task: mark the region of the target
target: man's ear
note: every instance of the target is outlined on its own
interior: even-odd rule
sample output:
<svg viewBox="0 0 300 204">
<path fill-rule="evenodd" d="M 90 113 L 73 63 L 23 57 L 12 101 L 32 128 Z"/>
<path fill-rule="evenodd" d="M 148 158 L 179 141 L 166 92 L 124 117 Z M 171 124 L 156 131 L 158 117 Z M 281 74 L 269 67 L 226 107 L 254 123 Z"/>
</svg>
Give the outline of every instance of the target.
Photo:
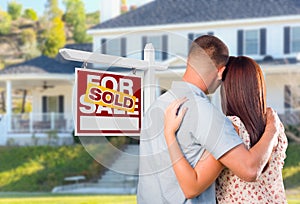
<svg viewBox="0 0 300 204">
<path fill-rule="evenodd" d="M 218 80 L 222 80 L 223 73 L 225 70 L 226 66 L 221 66 L 223 67 L 218 68 Z"/>
</svg>

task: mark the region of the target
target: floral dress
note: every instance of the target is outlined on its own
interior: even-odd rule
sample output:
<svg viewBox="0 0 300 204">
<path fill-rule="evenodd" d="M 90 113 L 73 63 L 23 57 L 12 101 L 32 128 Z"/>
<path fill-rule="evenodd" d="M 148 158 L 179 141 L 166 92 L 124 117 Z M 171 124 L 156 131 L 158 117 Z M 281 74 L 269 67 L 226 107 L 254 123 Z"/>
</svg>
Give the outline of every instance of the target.
<svg viewBox="0 0 300 204">
<path fill-rule="evenodd" d="M 218 178 L 216 182 L 216 192 L 217 202 L 226 204 L 230 203 L 253 204 L 278 204 L 287 203 L 285 193 L 282 176 L 282 170 L 286 156 L 285 152 L 287 147 L 287 140 L 283 129 L 281 134 L 280 134 L 277 147 L 273 152 L 267 168 L 258 179 L 256 182 L 246 182 L 234 175 L 232 171 L 227 168 L 222 171 Z M 250 138 L 248 133 L 244 125 L 239 117 L 233 116 L 227 117 L 232 121 L 234 125 L 238 127 L 239 135 L 243 140 L 248 149 L 250 148 Z"/>
</svg>

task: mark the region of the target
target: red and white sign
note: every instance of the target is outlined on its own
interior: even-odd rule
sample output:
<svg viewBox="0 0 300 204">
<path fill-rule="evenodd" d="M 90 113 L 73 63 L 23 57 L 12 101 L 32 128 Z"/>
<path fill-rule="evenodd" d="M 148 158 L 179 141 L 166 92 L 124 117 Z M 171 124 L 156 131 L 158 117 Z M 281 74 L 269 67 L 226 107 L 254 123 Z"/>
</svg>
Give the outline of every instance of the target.
<svg viewBox="0 0 300 204">
<path fill-rule="evenodd" d="M 76 80 L 75 125 L 75 135 L 80 136 L 138 136 L 141 130 L 142 106 L 142 86 L 141 77 L 129 75 L 123 75 L 110 72 L 76 68 Z"/>
</svg>

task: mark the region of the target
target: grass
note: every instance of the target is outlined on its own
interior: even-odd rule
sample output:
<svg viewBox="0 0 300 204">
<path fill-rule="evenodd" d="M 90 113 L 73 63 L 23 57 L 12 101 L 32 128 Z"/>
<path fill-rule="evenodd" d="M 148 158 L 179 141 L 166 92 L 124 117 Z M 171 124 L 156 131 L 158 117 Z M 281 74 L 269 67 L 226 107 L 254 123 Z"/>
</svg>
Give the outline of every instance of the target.
<svg viewBox="0 0 300 204">
<path fill-rule="evenodd" d="M 0 147 L 0 188 L 2 192 L 0 192 L 0 204 L 36 204 L 40 203 L 45 204 L 94 204 L 98 203 L 105 204 L 127 204 L 136 203 L 136 195 L 131 195 L 126 196 L 120 195 L 68 195 L 45 193 L 50 191 L 53 185 L 60 184 L 65 176 L 80 174 L 87 175 L 92 174 L 88 172 L 96 171 L 93 166 L 94 161 L 82 147 L 81 145 L 74 145 L 76 146 L 62 147 Z M 300 204 L 300 144 L 290 143 L 287 152 L 287 156 L 283 172 L 284 183 L 289 204 Z M 32 191 L 26 192 L 14 193 L 17 191 Z M 14 191 L 12 194 L 10 191 Z"/>
<path fill-rule="evenodd" d="M 299 187 L 300 187 L 300 145 L 295 143 L 290 143 L 286 152 L 287 156 L 283 170 L 283 177 L 286 190 L 293 189 Z"/>
<path fill-rule="evenodd" d="M 9 193 L 2 193 L 0 196 L 0 204 L 56 204 L 110 204 L 132 204 L 136 203 L 136 196 L 132 195 L 61 195 L 46 193 Z"/>
<path fill-rule="evenodd" d="M 87 172 L 97 172 L 97 166 L 93 166 L 93 157 L 92 159 L 81 145 L 71 146 L 53 147 L 49 146 L 27 147 L 0 147 L 0 189 L 3 191 L 50 191 L 55 186 L 62 184 L 64 177 L 76 175 L 83 175 L 87 177 L 92 177 L 92 175 Z"/>
<path fill-rule="evenodd" d="M 56 186 L 66 184 L 64 180 L 65 177 L 82 175 L 86 177 L 88 182 L 99 179 L 100 173 L 106 169 L 94 159 L 85 149 L 81 144 L 70 146 L 61 146 L 57 147 L 51 146 L 10 147 L 0 147 L 0 190 L 6 192 L 20 192 L 24 191 L 29 192 L 49 192 Z M 102 157 L 108 160 L 114 156 L 111 152 L 111 148 L 106 144 L 99 143 L 101 144 L 91 144 L 91 149 L 93 148 L 97 150 L 97 159 L 103 160 Z M 116 146 L 124 144 L 125 140 L 123 141 L 116 139 L 110 142 Z"/>
</svg>

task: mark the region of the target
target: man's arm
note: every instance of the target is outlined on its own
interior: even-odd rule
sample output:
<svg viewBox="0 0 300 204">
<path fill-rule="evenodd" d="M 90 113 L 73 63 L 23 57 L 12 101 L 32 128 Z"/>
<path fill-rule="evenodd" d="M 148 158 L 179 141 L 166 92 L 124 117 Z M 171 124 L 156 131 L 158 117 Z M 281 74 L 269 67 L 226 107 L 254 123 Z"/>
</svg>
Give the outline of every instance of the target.
<svg viewBox="0 0 300 204">
<path fill-rule="evenodd" d="M 273 148 L 277 145 L 280 128 L 281 123 L 275 111 L 268 107 L 267 114 L 267 122 L 266 126 L 265 131 L 260 140 L 248 151 L 243 144 L 239 145 L 232 149 L 222 156 L 219 160 L 223 165 L 227 167 L 234 172 L 235 175 L 246 181 L 255 181 L 259 177 L 268 161 L 271 155 Z"/>
<path fill-rule="evenodd" d="M 167 109 L 165 113 L 165 122 L 164 133 L 173 168 L 177 179 L 180 186 L 186 198 L 190 199 L 196 197 L 208 188 L 215 180 L 223 169 L 223 165 L 218 161 L 209 153 L 205 151 L 200 160 L 196 164 L 195 168 L 192 167 L 183 155 L 176 138 L 175 133 L 179 126 L 187 110 L 186 108 L 182 110 L 177 114 L 178 108 L 188 99 L 184 98 L 173 102 Z"/>
</svg>

